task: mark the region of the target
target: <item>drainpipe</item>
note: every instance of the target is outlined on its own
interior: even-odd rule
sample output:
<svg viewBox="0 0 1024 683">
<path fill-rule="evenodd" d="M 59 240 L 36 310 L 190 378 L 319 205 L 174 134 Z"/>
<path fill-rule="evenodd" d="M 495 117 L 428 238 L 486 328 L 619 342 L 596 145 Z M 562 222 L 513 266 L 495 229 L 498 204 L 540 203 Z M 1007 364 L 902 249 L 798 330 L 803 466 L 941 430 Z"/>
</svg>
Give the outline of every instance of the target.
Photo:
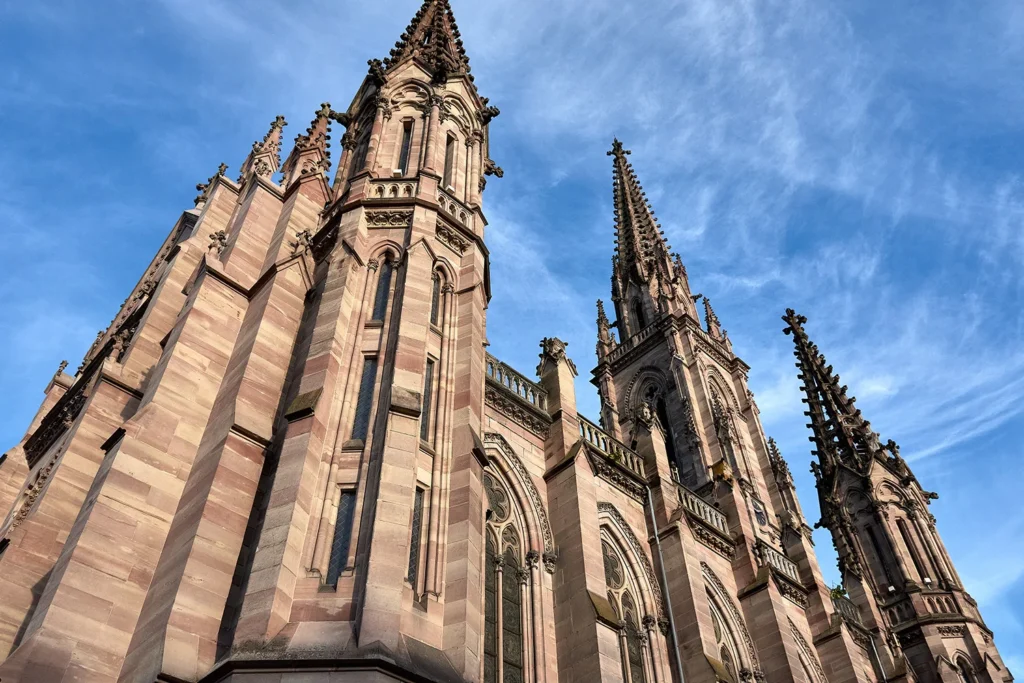
<svg viewBox="0 0 1024 683">
<path fill-rule="evenodd" d="M 653 496 L 649 485 L 645 483 L 648 507 L 651 517 L 659 565 L 662 593 L 665 599 L 667 614 L 675 658 L 679 683 L 685 683 L 682 662 L 681 653 L 676 635 L 671 599 L 668 587 L 667 578 L 660 540 L 660 535 L 657 525 L 653 503 Z"/>
</svg>

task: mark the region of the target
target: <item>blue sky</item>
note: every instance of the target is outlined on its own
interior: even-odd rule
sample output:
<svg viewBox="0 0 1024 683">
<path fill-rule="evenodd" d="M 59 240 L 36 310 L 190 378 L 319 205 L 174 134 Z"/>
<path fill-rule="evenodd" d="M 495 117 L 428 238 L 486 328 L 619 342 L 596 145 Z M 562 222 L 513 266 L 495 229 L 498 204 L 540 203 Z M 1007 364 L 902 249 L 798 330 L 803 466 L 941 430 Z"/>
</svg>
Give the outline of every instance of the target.
<svg viewBox="0 0 1024 683">
<path fill-rule="evenodd" d="M 922 483 L 942 496 L 932 506 L 941 533 L 1012 669 L 1024 672 L 1024 511 L 1019 504 L 1024 414 L 1024 360 L 1021 270 L 1024 259 L 1024 125 L 1024 5 L 1013 0 L 890 2 L 874 0 L 586 0 L 452 1 L 480 89 L 503 111 L 492 127 L 492 156 L 505 170 L 505 179 L 491 179 L 485 197 L 494 294 L 488 317 L 491 352 L 527 373 L 534 369 L 541 337 L 561 336 L 582 372 L 577 388 L 582 412 L 597 418 L 597 398 L 587 380 L 594 361 L 595 299 L 608 297 L 612 235 L 610 138 L 623 139 L 673 248 L 683 255 L 694 290 L 709 295 L 738 352 L 752 367 L 750 379 L 766 426 L 794 467 L 808 519 L 818 518 L 791 347 L 779 317 L 788 305 L 809 316 L 808 329 L 882 436 L 898 440 Z M 303 129 L 322 100 L 345 109 L 365 73 L 367 58 L 385 56 L 420 2 L 164 0 L 29 3 L 0 0 L 0 116 L 6 133 L 0 148 L 0 358 L 0 444 L 15 444 L 38 406 L 42 389 L 63 357 L 75 368 L 98 329 L 105 326 L 200 183 L 224 160 L 235 174 L 250 145 L 278 113 L 288 116 L 288 139 Z M 828 538 L 815 537 L 830 580 L 837 578 Z"/>
</svg>

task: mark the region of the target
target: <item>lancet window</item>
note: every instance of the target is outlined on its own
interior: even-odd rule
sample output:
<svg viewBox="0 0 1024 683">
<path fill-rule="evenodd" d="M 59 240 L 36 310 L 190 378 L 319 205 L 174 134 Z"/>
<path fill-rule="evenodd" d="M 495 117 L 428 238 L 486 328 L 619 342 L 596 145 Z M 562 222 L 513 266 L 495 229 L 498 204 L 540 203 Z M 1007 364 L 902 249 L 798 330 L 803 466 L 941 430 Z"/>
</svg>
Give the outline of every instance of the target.
<svg viewBox="0 0 1024 683">
<path fill-rule="evenodd" d="M 524 524 L 521 510 L 498 474 L 485 471 L 483 481 L 489 507 L 486 537 L 484 679 L 488 683 L 519 683 L 526 680 L 527 654 L 532 645 L 530 637 L 530 600 L 534 589 L 527 560 Z"/>
<path fill-rule="evenodd" d="M 388 255 L 383 260 L 379 268 L 377 284 L 371 320 L 376 321 L 383 321 L 386 314 L 390 297 L 391 283 L 394 267 L 391 257 Z"/>
<path fill-rule="evenodd" d="M 640 603 L 639 585 L 628 568 L 622 554 L 611 539 L 602 538 L 602 550 L 609 603 L 620 622 L 620 652 L 624 683 L 644 683 L 648 680 L 645 660 L 653 661 L 649 648 L 649 638 L 642 628 L 643 616 L 639 607 Z"/>
<path fill-rule="evenodd" d="M 716 647 L 719 659 L 732 679 L 732 683 L 740 683 L 738 673 L 741 667 L 741 660 L 735 636 L 727 620 L 712 594 L 708 592 L 708 597 L 712 620 L 713 630 L 716 642 Z"/>
</svg>

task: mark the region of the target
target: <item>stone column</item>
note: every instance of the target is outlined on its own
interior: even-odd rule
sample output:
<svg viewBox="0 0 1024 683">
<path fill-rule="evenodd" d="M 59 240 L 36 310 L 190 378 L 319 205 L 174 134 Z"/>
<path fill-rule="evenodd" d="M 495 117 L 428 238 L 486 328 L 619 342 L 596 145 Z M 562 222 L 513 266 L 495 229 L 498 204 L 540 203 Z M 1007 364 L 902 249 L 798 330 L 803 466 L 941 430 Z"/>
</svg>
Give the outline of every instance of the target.
<svg viewBox="0 0 1024 683">
<path fill-rule="evenodd" d="M 360 171 L 369 169 L 372 175 L 375 168 L 377 155 L 382 139 L 382 131 L 385 118 L 390 118 L 390 107 L 385 98 L 378 91 L 378 97 L 376 107 L 376 112 L 369 139 L 365 165 Z"/>
<path fill-rule="evenodd" d="M 440 95 L 432 94 L 429 99 L 430 110 L 428 119 L 427 138 L 425 143 L 426 147 L 424 158 L 424 166 L 423 170 L 432 173 L 436 175 L 437 140 L 439 132 L 440 109 L 443 99 Z"/>
</svg>

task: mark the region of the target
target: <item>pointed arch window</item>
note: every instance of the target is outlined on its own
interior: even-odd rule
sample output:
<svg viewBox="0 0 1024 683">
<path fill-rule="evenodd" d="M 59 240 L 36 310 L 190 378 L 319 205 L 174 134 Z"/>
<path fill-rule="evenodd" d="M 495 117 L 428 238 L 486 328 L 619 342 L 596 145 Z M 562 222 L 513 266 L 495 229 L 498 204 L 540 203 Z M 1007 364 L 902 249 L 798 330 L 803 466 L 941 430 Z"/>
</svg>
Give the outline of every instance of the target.
<svg viewBox="0 0 1024 683">
<path fill-rule="evenodd" d="M 383 321 L 387 311 L 390 295 L 390 288 L 393 272 L 393 264 L 391 258 L 387 257 L 380 266 L 371 321 Z"/>
<path fill-rule="evenodd" d="M 620 553 L 607 538 L 602 538 L 602 551 L 609 602 L 616 615 L 620 620 L 620 652 L 623 671 L 623 682 L 628 683 L 646 683 L 644 653 L 648 646 L 648 640 L 641 628 L 642 617 L 634 595 L 639 595 L 636 581 L 630 576 Z"/>
<path fill-rule="evenodd" d="M 725 618 L 712 595 L 708 592 L 708 597 L 717 649 L 719 654 L 719 659 L 731 677 L 734 683 L 740 683 L 738 672 L 740 668 L 740 658 L 735 638 Z"/>
<path fill-rule="evenodd" d="M 456 149 L 456 137 L 450 134 L 446 138 L 444 165 L 443 186 L 448 188 L 453 186 L 453 175 L 455 163 Z"/>
<path fill-rule="evenodd" d="M 399 156 L 398 169 L 403 177 L 408 175 L 410 157 L 411 155 L 412 142 L 414 127 L 414 121 L 411 119 L 407 119 L 402 122 L 402 136 Z"/>
<path fill-rule="evenodd" d="M 442 283 L 440 273 L 435 271 L 432 278 L 432 291 L 431 298 L 430 321 L 431 325 L 437 326 L 439 324 L 441 304 L 441 293 Z"/>
<path fill-rule="evenodd" d="M 956 663 L 957 675 L 960 683 L 975 683 L 973 676 L 971 674 L 972 670 L 971 666 L 964 657 L 958 657 Z"/>
<path fill-rule="evenodd" d="M 531 631 L 525 627 L 528 619 L 528 610 L 524 610 L 524 598 L 529 594 L 530 570 L 524 566 L 524 541 L 520 531 L 521 513 L 505 487 L 494 474 L 485 471 L 483 481 L 489 507 L 486 536 L 485 596 L 484 681 L 488 683 L 518 683 L 525 680 L 525 636 Z"/>
<path fill-rule="evenodd" d="M 647 325 L 642 304 L 639 298 L 637 298 L 632 300 L 631 310 L 635 327 L 632 334 L 636 334 L 645 329 Z"/>
</svg>

